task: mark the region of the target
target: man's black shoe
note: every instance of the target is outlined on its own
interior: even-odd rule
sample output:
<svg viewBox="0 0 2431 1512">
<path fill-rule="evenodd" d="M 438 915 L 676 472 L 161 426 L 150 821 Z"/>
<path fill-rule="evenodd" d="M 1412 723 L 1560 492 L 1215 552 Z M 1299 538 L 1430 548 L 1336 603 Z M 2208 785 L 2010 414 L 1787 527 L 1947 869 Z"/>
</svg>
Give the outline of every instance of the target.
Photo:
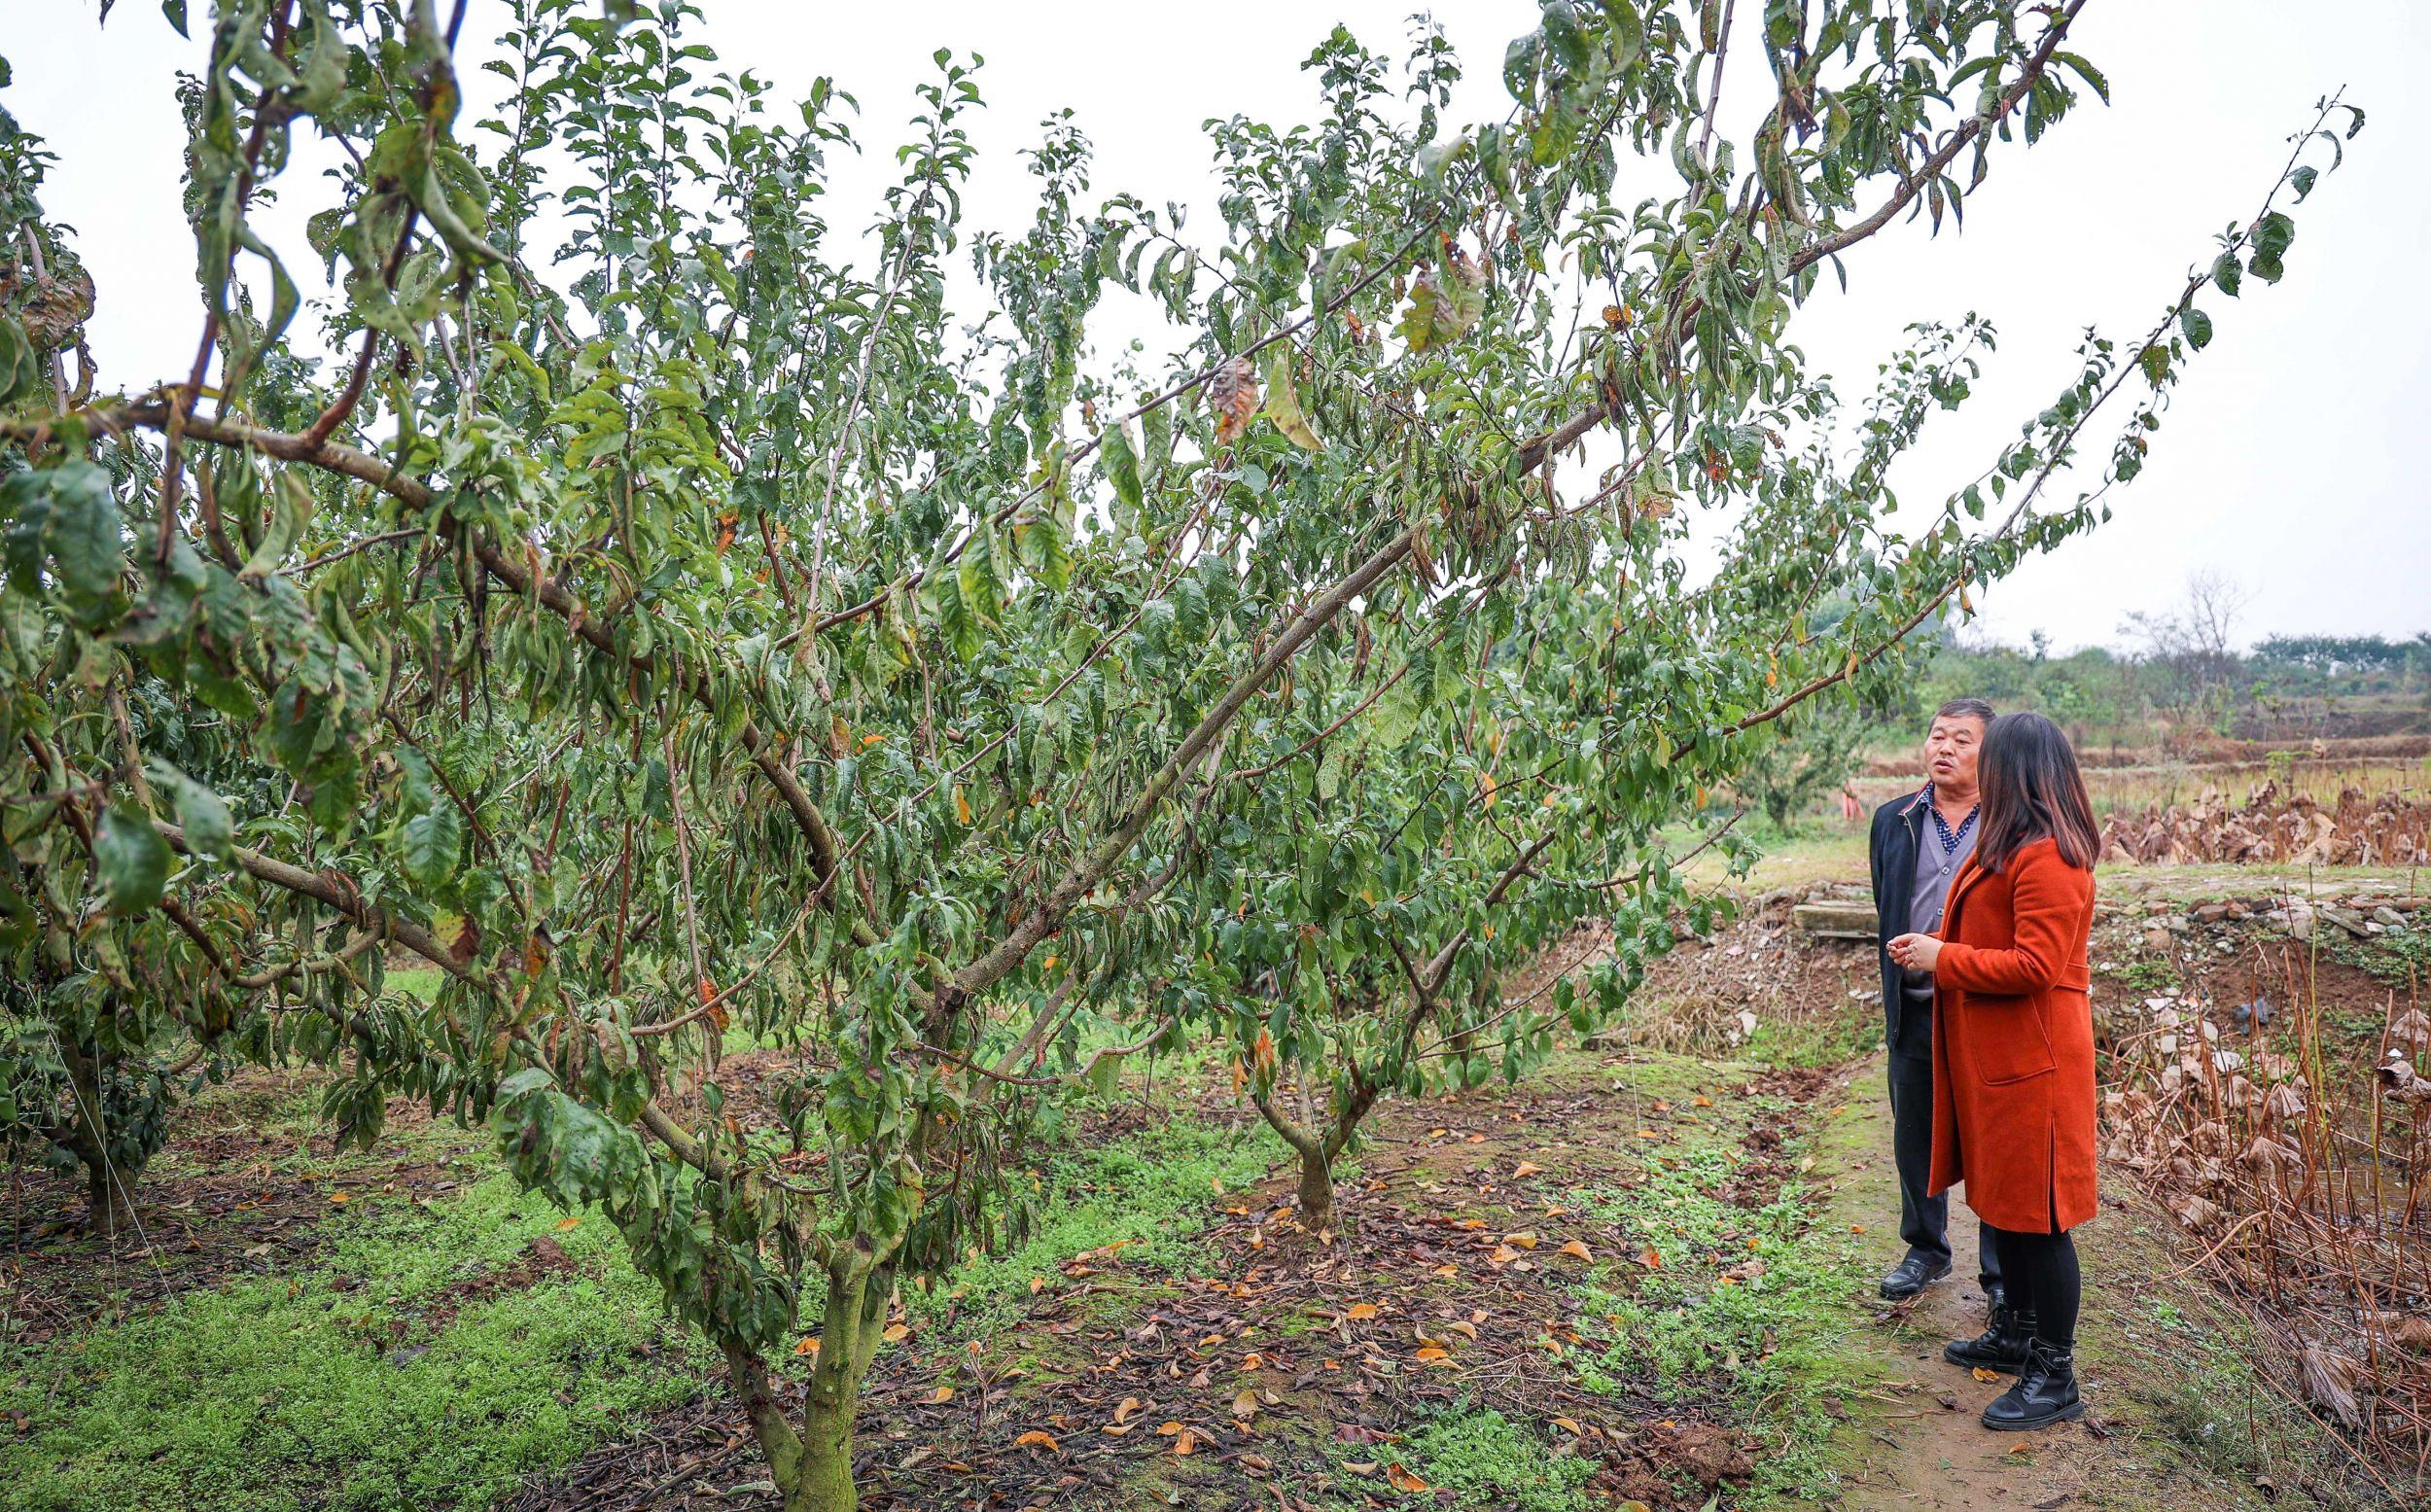
<svg viewBox="0 0 2431 1512">
<path fill-rule="evenodd" d="M 2001 1302 L 1992 1308 L 1991 1326 L 1974 1339 L 1948 1343 L 1944 1352 L 1947 1361 L 1965 1367 L 2017 1375 L 2025 1365 L 2034 1331 L 2035 1320 L 2032 1312 L 2017 1313 Z"/>
<path fill-rule="evenodd" d="M 2039 1339 L 2029 1342 L 2026 1359 L 2016 1383 L 1985 1409 L 1981 1421 L 1987 1428 L 1997 1430 L 2028 1430 L 2082 1417 L 2087 1409 L 2079 1393 L 2073 1366 L 2072 1351 L 2061 1351 Z"/>
<path fill-rule="evenodd" d="M 1989 1314 L 1995 1315 L 2006 1305 L 2006 1296 L 2005 1285 L 1997 1281 L 1982 1284 Z"/>
<path fill-rule="evenodd" d="M 1910 1254 L 1885 1276 L 1880 1286 L 1880 1294 L 1885 1300 L 1903 1301 L 1919 1294 L 1927 1285 L 1951 1275 L 1951 1264 L 1947 1259 L 1935 1260 L 1917 1254 Z"/>
</svg>

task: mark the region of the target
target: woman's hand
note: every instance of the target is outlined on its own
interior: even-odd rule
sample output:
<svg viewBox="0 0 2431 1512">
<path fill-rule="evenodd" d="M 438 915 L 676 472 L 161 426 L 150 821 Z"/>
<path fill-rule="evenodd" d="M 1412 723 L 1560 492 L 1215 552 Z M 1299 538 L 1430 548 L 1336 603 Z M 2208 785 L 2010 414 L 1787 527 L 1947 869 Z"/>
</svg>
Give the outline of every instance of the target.
<svg viewBox="0 0 2431 1512">
<path fill-rule="evenodd" d="M 1899 966 L 1929 974 L 1934 970 L 1943 941 L 1930 934 L 1911 932 L 1896 937 L 1888 944 L 1887 951 L 1892 961 Z"/>
</svg>

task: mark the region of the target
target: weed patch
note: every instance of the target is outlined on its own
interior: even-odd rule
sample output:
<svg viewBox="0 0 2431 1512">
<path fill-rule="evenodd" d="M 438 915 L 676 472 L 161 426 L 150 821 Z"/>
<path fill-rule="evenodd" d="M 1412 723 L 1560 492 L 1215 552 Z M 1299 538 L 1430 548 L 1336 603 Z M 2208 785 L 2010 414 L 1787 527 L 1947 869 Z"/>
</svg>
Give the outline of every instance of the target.
<svg viewBox="0 0 2431 1512">
<path fill-rule="evenodd" d="M 560 1213 L 498 1175 L 435 1213 L 405 1207 L 348 1215 L 310 1275 L 184 1293 L 153 1315 L 0 1357 L 0 1412 L 23 1414 L 27 1429 L 0 1452 L 0 1477 L 18 1488 L 11 1504 L 36 1509 L 240 1507 L 271 1512 L 319 1507 L 358 1512 L 485 1505 L 526 1474 L 561 1464 L 630 1417 L 671 1405 L 692 1389 L 684 1350 L 663 1338 L 655 1290 L 614 1251 L 622 1242 L 597 1218 L 559 1231 Z M 562 1253 L 575 1274 L 556 1285 L 500 1292 L 457 1308 L 446 1302 L 449 1287 L 512 1265 L 538 1243 Z"/>
<path fill-rule="evenodd" d="M 1586 1298 L 1584 1331 L 1599 1352 L 1581 1372 L 1584 1385 L 1605 1394 L 1622 1394 L 1635 1381 L 1651 1380 L 1666 1397 L 1711 1400 L 1744 1423 L 1762 1421 L 1771 1449 L 1758 1460 L 1748 1496 L 1752 1504 L 1811 1497 L 1828 1482 L 1827 1449 L 1837 1423 L 1827 1406 L 1841 1393 L 1856 1363 L 1844 1330 L 1834 1325 L 1862 1265 L 1853 1248 L 1817 1227 L 1815 1195 L 1794 1179 L 1748 1207 L 1723 1194 L 1761 1192 L 1763 1173 L 1749 1170 L 1754 1157 L 1737 1147 L 1705 1144 L 1650 1166 L 1643 1184 L 1626 1193 L 1584 1192 L 1587 1212 L 1628 1228 L 1638 1250 L 1624 1265 L 1638 1274 L 1626 1285 L 1609 1271 Z"/>
</svg>

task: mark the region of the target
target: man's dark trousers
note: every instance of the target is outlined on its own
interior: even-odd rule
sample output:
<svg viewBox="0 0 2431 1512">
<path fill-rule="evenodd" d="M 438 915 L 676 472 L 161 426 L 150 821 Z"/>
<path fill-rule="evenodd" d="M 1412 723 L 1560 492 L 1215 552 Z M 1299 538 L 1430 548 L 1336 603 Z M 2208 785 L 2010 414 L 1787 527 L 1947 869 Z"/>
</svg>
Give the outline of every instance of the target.
<svg viewBox="0 0 2431 1512">
<path fill-rule="evenodd" d="M 1901 1197 L 1901 1233 L 1910 1252 L 1942 1264 L 1950 1261 L 1947 1196 L 1928 1196 L 1933 1105 L 1932 1015 L 1930 1002 L 1902 999 L 1903 971 L 1888 956 L 1887 942 L 1910 930 L 1909 912 L 1920 850 L 1931 826 L 1923 791 L 1884 803 L 1874 814 L 1869 850 L 1873 889 L 1878 910 L 1878 954 L 1884 992 L 1893 1152 Z M 1979 1242 L 1979 1281 L 1988 1291 L 2001 1283 L 1995 1247 Z"/>
</svg>

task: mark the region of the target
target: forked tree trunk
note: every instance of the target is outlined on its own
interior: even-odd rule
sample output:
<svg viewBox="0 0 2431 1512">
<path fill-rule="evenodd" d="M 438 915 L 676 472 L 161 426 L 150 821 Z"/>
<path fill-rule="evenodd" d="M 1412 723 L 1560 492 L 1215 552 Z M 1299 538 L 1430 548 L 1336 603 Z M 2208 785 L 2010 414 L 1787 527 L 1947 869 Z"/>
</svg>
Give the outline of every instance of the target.
<svg viewBox="0 0 2431 1512">
<path fill-rule="evenodd" d="M 854 1512 L 858 1502 L 852 1464 L 860 1388 L 883 1334 L 886 1301 L 891 1286 L 892 1267 L 873 1264 L 867 1251 L 849 1246 L 828 1268 L 827 1308 L 799 1428 L 790 1421 L 757 1354 L 731 1346 L 725 1352 L 746 1414 L 766 1456 L 786 1512 Z"/>
<path fill-rule="evenodd" d="M 1252 1100 L 1267 1122 L 1293 1150 L 1299 1162 L 1298 1203 L 1301 1224 L 1313 1233 L 1331 1232 L 1335 1221 L 1335 1188 L 1331 1167 L 1350 1144 L 1364 1114 L 1374 1106 L 1375 1094 L 1361 1083 L 1349 1102 L 1331 1110 L 1331 1123 L 1321 1132 L 1312 1132 L 1292 1120 L 1275 1101 L 1271 1092 L 1252 1091 Z"/>
</svg>

